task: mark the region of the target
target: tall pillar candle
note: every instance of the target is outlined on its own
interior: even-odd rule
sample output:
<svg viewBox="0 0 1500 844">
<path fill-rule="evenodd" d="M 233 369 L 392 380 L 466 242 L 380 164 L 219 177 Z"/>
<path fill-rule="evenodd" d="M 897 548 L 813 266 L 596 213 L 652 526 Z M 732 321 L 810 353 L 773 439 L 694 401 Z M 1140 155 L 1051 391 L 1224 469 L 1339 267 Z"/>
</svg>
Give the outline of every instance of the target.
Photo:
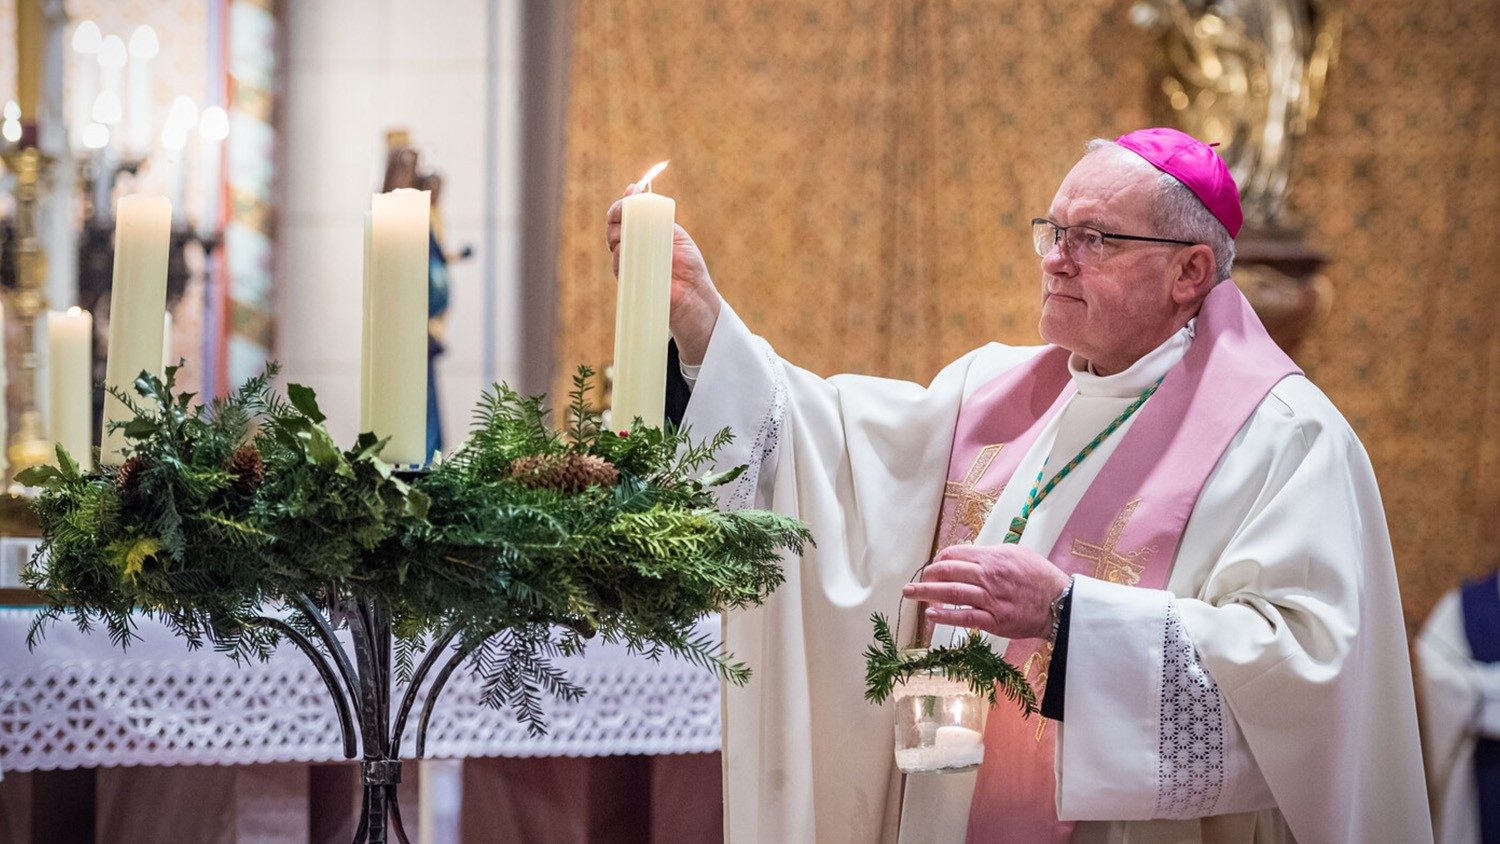
<svg viewBox="0 0 1500 844">
<path fill-rule="evenodd" d="M 171 205 L 164 196 L 131 195 L 120 198 L 116 212 L 115 249 L 109 316 L 106 385 L 134 395 L 134 382 L 141 372 L 158 372 L 163 356 L 163 315 L 165 311 L 167 266 L 170 231 Z M 122 431 L 109 432 L 109 423 L 133 418 L 127 407 L 113 396 L 105 396 L 100 462 L 107 464 L 121 462 L 120 452 L 128 444 Z"/>
<path fill-rule="evenodd" d="M 129 149 L 134 156 L 144 156 L 150 151 L 153 125 L 152 78 L 151 64 L 159 53 L 159 41 L 153 28 L 144 24 L 137 27 L 132 34 L 128 44 L 128 133 Z"/>
<path fill-rule="evenodd" d="M 400 189 L 372 197 L 370 221 L 370 247 L 364 290 L 366 315 L 362 362 L 368 395 L 361 400 L 367 417 L 361 427 L 388 441 L 380 456 L 392 464 L 424 464 L 432 456 L 426 454 L 427 337 L 430 192 L 411 189 Z"/>
<path fill-rule="evenodd" d="M 626 197 L 623 201 L 615 338 L 612 420 L 615 429 L 627 430 L 638 417 L 646 426 L 660 427 L 664 422 L 667 347 L 669 335 L 670 285 L 675 208 L 673 199 L 653 193 L 648 190 Z"/>
<path fill-rule="evenodd" d="M 362 278 L 365 286 L 365 291 L 362 296 L 361 319 L 361 332 L 362 342 L 371 336 L 370 318 L 372 298 L 368 290 L 372 277 L 372 225 L 371 212 L 367 210 L 364 217 Z M 372 418 L 370 406 L 374 395 L 370 382 L 371 355 L 362 350 L 360 362 L 359 430 L 363 432 L 372 431 Z"/>
<path fill-rule="evenodd" d="M 51 438 L 58 444 L 86 471 L 92 470 L 92 349 L 93 323 L 91 314 L 75 306 L 65 312 L 51 311 L 46 316 L 46 387 L 48 422 Z"/>
<path fill-rule="evenodd" d="M 159 377 L 165 378 L 165 369 L 178 365 L 178 360 L 173 354 L 173 317 L 171 311 L 165 311 L 163 321 L 163 351 L 161 364 L 161 369 L 158 373 Z"/>
</svg>

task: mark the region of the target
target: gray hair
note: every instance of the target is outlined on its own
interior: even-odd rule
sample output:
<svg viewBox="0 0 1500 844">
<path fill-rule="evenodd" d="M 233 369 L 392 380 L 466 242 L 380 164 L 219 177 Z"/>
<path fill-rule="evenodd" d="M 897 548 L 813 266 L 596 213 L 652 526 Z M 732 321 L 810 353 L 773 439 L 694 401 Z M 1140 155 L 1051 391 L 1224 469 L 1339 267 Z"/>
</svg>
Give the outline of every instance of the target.
<svg viewBox="0 0 1500 844">
<path fill-rule="evenodd" d="M 1161 171 L 1158 178 L 1158 188 L 1151 214 L 1152 222 L 1160 236 L 1182 239 L 1209 246 L 1212 250 L 1215 261 L 1215 282 L 1230 278 L 1236 253 L 1235 243 L 1225 227 L 1187 186 L 1170 174 Z M 1086 144 L 1086 154 L 1108 147 L 1125 149 L 1109 139 L 1095 138 Z"/>
</svg>

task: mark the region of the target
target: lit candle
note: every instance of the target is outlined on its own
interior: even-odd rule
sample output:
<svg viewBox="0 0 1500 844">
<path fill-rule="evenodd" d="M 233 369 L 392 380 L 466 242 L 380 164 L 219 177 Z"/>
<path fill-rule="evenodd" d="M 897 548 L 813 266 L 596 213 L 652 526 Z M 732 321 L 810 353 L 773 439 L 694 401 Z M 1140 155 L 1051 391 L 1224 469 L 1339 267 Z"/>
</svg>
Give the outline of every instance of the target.
<svg viewBox="0 0 1500 844">
<path fill-rule="evenodd" d="M 106 385 L 134 395 L 134 382 L 141 372 L 156 372 L 162 360 L 163 316 L 165 310 L 166 282 L 171 212 L 170 202 L 163 196 L 132 195 L 120 198 L 116 212 L 115 248 L 108 331 Z M 116 462 L 127 441 L 121 431 L 109 431 L 109 423 L 133 418 L 126 406 L 113 396 L 107 396 L 104 405 L 104 422 L 100 459 L 104 463 Z"/>
<path fill-rule="evenodd" d="M 75 306 L 64 312 L 50 311 L 46 320 L 46 392 L 49 430 L 53 439 L 86 471 L 93 469 L 92 444 L 92 350 L 93 322 L 91 314 Z"/>
<path fill-rule="evenodd" d="M 932 744 L 924 743 L 918 746 L 898 748 L 896 752 L 898 767 L 905 773 L 961 770 L 974 767 L 983 762 L 984 750 L 981 733 L 961 726 L 948 725 L 937 727 Z"/>
<path fill-rule="evenodd" d="M 673 199 L 650 192 L 650 181 L 667 166 L 665 161 L 653 167 L 639 183 L 640 191 L 623 199 L 615 339 L 612 423 L 616 429 L 628 429 L 637 417 L 647 426 L 660 427 L 664 421 L 667 346 L 669 335 L 670 287 L 675 208 Z"/>
<path fill-rule="evenodd" d="M 400 189 L 372 197 L 364 290 L 363 387 L 361 429 L 388 440 L 381 457 L 392 464 L 425 464 L 430 457 L 426 452 L 427 335 L 430 192 L 411 189 Z"/>
<path fill-rule="evenodd" d="M 982 735 L 978 731 L 957 725 L 946 725 L 937 727 L 934 742 L 935 746 L 957 749 L 971 748 L 982 743 Z"/>
</svg>

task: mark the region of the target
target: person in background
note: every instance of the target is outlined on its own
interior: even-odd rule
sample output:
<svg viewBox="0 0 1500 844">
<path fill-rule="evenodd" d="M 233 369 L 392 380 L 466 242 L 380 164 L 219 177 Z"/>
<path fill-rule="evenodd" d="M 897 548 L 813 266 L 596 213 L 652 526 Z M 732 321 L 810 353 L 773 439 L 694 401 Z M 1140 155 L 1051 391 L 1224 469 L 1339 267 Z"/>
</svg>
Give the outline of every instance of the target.
<svg viewBox="0 0 1500 844">
<path fill-rule="evenodd" d="M 1428 617 L 1415 645 L 1423 745 L 1436 840 L 1445 844 L 1466 844 L 1483 841 L 1500 841 L 1500 583 L 1495 573 L 1445 594 Z"/>
</svg>

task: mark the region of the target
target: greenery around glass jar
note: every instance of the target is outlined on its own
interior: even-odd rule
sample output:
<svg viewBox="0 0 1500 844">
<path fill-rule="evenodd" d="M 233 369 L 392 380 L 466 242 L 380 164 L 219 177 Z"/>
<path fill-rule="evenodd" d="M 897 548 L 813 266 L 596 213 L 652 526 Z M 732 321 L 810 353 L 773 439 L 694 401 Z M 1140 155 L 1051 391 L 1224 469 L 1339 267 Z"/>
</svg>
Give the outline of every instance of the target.
<svg viewBox="0 0 1500 844">
<path fill-rule="evenodd" d="M 995 705 L 1001 695 L 1018 705 L 1026 717 L 1039 710 L 1034 691 L 1021 672 L 992 650 L 978 631 L 971 631 L 963 643 L 955 646 L 911 649 L 898 649 L 889 622 L 881 613 L 872 615 L 875 641 L 866 650 L 866 699 L 879 705 L 891 697 L 899 684 L 921 673 L 933 672 L 953 680 L 966 683 L 973 692 Z"/>
</svg>

